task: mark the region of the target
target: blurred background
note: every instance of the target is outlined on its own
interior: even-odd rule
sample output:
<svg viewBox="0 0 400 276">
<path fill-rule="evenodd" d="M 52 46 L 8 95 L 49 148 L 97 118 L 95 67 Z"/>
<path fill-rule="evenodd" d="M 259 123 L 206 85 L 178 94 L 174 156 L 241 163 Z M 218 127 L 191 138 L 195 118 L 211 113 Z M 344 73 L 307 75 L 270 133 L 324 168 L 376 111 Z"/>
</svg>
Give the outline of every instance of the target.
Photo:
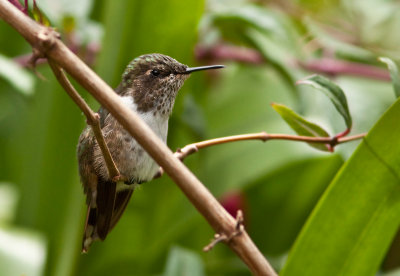
<svg viewBox="0 0 400 276">
<path fill-rule="evenodd" d="M 179 93 L 170 124 L 168 146 L 173 150 L 189 143 L 222 136 L 264 131 L 271 133 L 294 133 L 269 105 L 274 102 L 286 105 L 335 134 L 345 130 L 344 123 L 327 98 L 306 87 L 294 85 L 296 81 L 314 73 L 326 74 L 344 89 L 354 121 L 353 134 L 368 131 L 395 98 L 386 68 L 376 58 L 384 55 L 398 61 L 400 57 L 400 36 L 392 35 L 400 29 L 400 5 L 398 1 L 362 0 L 349 1 L 339 0 L 261 0 L 257 1 L 233 0 L 110 1 L 76 0 L 37 0 L 38 6 L 62 35 L 62 40 L 114 88 L 118 85 L 122 73 L 129 61 L 141 54 L 157 52 L 169 55 L 188 65 L 225 64 L 226 69 L 193 75 Z M 143 185 L 135 193 L 122 219 L 104 242 L 94 243 L 89 253 L 83 256 L 80 252 L 85 212 L 84 198 L 77 171 L 76 146 L 79 135 L 85 124 L 85 118 L 56 81 L 46 63 L 38 65 L 37 71 L 44 76 L 43 80 L 26 68 L 31 48 L 14 29 L 0 21 L 0 275 L 249 275 L 248 269 L 227 246 L 219 245 L 206 254 L 201 249 L 212 240 L 214 232 L 167 175 Z M 258 247 L 278 271 L 285 262 L 287 254 L 305 221 L 323 192 L 343 163 L 357 146 L 357 142 L 339 146 L 334 153 L 322 153 L 305 144 L 283 141 L 249 141 L 222 145 L 203 150 L 187 158 L 185 163 L 234 216 L 239 208 L 244 211 L 246 228 Z M 76 86 L 95 111 L 99 106 L 87 92 Z"/>
</svg>

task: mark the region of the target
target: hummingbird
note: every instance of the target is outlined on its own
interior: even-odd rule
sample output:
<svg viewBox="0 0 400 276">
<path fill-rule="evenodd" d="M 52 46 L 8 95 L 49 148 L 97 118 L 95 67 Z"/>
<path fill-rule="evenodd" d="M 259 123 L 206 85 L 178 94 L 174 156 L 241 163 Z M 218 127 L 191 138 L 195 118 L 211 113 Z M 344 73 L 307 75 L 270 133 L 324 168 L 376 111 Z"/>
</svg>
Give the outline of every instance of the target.
<svg viewBox="0 0 400 276">
<path fill-rule="evenodd" d="M 118 180 L 113 180 L 109 174 L 103 156 L 90 126 L 86 127 L 80 135 L 77 150 L 80 178 L 86 195 L 87 213 L 82 244 L 82 252 L 88 252 L 89 248 L 93 241 L 104 239 L 117 223 L 122 215 L 129 201 L 136 186 L 152 179 L 158 171 L 159 166 L 140 145 L 118 122 L 104 107 L 100 107 L 99 112 L 101 130 L 112 157 L 120 173 Z M 168 129 L 168 121 L 171 114 L 177 94 L 184 82 L 193 72 L 224 67 L 223 65 L 216 65 L 196 67 L 189 67 L 166 55 L 156 53 L 139 56 L 130 62 L 123 73 L 121 81 L 115 90 L 116 94 L 120 97 L 124 104 L 137 113 L 162 141 L 166 144 Z"/>
</svg>

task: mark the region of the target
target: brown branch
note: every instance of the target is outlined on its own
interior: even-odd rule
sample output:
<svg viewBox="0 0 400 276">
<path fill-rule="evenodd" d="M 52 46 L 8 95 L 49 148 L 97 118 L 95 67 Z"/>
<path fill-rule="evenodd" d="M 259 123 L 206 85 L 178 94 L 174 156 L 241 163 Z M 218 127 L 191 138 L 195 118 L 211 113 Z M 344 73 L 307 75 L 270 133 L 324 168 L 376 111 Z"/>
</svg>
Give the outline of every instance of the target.
<svg viewBox="0 0 400 276">
<path fill-rule="evenodd" d="M 173 154 L 169 149 L 153 132 L 146 123 L 142 121 L 138 115 L 127 107 L 116 93 L 99 77 L 60 41 L 52 30 L 42 26 L 30 19 L 5 0 L 0 0 L 0 17 L 14 28 L 36 49 L 40 50 L 48 59 L 53 61 L 63 68 L 99 101 L 101 105 L 109 111 L 118 121 L 141 145 L 175 182 L 191 202 L 206 219 L 216 232 L 229 234 L 235 231 L 236 221 L 219 203 L 207 189 Z M 255 275 L 277 275 L 273 269 L 244 230 L 241 235 L 235 236 L 228 245 L 244 262 Z"/>
<path fill-rule="evenodd" d="M 313 137 L 292 135 L 282 134 L 269 134 L 265 132 L 259 132 L 261 133 L 244 134 L 224 137 L 207 140 L 186 145 L 182 149 L 178 149 L 174 154 L 178 159 L 182 161 L 188 156 L 199 151 L 201 149 L 217 145 L 234 142 L 250 140 L 260 140 L 264 142 L 271 140 L 287 140 L 301 142 L 326 144 L 333 148 L 337 145 L 340 144 L 360 139 L 364 137 L 367 133 L 358 134 L 353 136 L 343 137 L 339 136 L 329 137 Z M 163 175 L 164 171 L 161 166 L 154 178 L 157 178 Z"/>
<path fill-rule="evenodd" d="M 91 43 L 87 45 L 70 43 L 66 45 L 70 48 L 71 52 L 72 51 L 85 61 L 85 63 L 90 65 L 91 66 L 95 63 L 96 57 L 100 50 L 100 46 L 96 43 Z M 32 53 L 28 53 L 26 54 L 20 55 L 13 58 L 13 61 L 19 64 L 20 66 L 24 67 L 28 67 L 32 64 L 30 64 L 32 56 Z M 37 59 L 36 64 L 39 65 L 46 64 L 47 60 L 44 58 L 41 58 Z"/>
<path fill-rule="evenodd" d="M 68 79 L 63 70 L 55 63 L 50 59 L 48 61 L 51 68 L 53 72 L 57 79 L 64 89 L 72 99 L 85 115 L 87 119 L 87 124 L 90 125 L 94 134 L 105 161 L 108 171 L 110 177 L 116 182 L 120 176 L 119 170 L 117 168 L 106 143 L 103 136 L 100 125 L 100 119 L 99 115 L 91 110 L 91 109 L 84 100 L 75 89 Z"/>
<path fill-rule="evenodd" d="M 71 31 L 65 36 L 68 40 L 65 43 L 71 51 L 77 55 L 87 64 L 91 66 L 95 63 L 96 57 L 100 50 L 100 45 L 95 42 L 91 42 L 86 44 L 79 40 L 70 38 L 70 37 L 74 37 L 74 33 Z M 13 58 L 13 62 L 14 61 L 23 67 L 31 67 L 32 53 L 28 53 L 26 54 L 20 55 Z M 35 64 L 47 64 L 47 59 L 38 57 Z"/>
</svg>

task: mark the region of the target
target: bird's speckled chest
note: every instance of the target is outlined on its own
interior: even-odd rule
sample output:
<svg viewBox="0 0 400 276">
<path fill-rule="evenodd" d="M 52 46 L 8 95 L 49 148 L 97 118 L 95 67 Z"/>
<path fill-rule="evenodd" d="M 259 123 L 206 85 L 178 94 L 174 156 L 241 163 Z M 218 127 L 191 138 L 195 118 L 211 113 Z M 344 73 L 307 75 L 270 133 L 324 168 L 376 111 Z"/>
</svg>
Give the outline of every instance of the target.
<svg viewBox="0 0 400 276">
<path fill-rule="evenodd" d="M 129 136 L 129 139 L 123 139 L 126 143 L 121 153 L 126 156 L 121 157 L 124 162 L 120 164 L 119 168 L 122 174 L 137 181 L 147 181 L 153 178 L 159 167 L 156 163 L 138 143 L 136 140 Z M 138 112 L 138 113 L 141 118 L 155 133 L 166 144 L 168 128 L 168 116 L 162 116 L 162 114 L 150 111 L 148 112 Z M 137 106 L 131 96 L 121 97 L 127 106 L 134 111 L 137 112 Z"/>
</svg>

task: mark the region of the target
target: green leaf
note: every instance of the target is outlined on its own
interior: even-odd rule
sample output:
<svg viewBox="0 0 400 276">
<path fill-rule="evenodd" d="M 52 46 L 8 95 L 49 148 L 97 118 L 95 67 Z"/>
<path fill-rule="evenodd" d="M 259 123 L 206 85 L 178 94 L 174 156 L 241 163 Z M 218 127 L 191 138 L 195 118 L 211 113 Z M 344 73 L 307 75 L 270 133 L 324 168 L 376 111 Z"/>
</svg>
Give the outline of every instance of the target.
<svg viewBox="0 0 400 276">
<path fill-rule="evenodd" d="M 32 11 L 34 19 L 41 24 L 43 24 L 45 26 L 50 26 L 50 23 L 46 16 L 41 12 L 37 5 L 35 0 L 33 2 L 33 7 Z"/>
<path fill-rule="evenodd" d="M 313 123 L 308 121 L 292 110 L 284 105 L 280 104 L 275 104 L 275 103 L 271 105 L 274 109 L 288 124 L 296 133 L 303 136 L 318 137 L 329 137 L 329 134 L 321 127 Z M 314 143 L 307 143 L 311 146 L 317 149 L 325 151 L 329 151 L 330 149 L 326 144 Z"/>
<path fill-rule="evenodd" d="M 13 60 L 6 57 L 0 54 L 0 77 L 4 78 L 20 92 L 23 94 L 28 95 L 32 94 L 33 92 L 35 80 L 33 76 L 25 69 L 21 67 L 15 62 Z"/>
<path fill-rule="evenodd" d="M 63 29 L 66 33 L 70 33 L 74 31 L 76 29 L 77 21 L 75 17 L 66 15 L 68 16 L 64 16 L 62 20 L 62 25 Z"/>
<path fill-rule="evenodd" d="M 392 81 L 393 87 L 396 97 L 400 97 L 400 84 L 399 71 L 397 66 L 395 62 L 392 60 L 386 57 L 382 57 L 378 58 L 378 60 L 386 64 L 389 70 L 391 79 Z"/>
<path fill-rule="evenodd" d="M 337 110 L 342 116 L 348 129 L 351 129 L 352 125 L 352 119 L 349 110 L 346 97 L 342 89 L 337 85 L 328 79 L 319 75 L 313 75 L 297 82 L 297 84 L 305 84 L 310 85 L 315 88 L 327 95 L 330 99 Z"/>
<path fill-rule="evenodd" d="M 167 261 L 166 266 L 165 273 L 164 271 L 163 276 L 200 276 L 205 275 L 202 261 L 198 254 L 180 247 L 173 247 L 170 251 Z"/>
<path fill-rule="evenodd" d="M 398 122 L 400 115 L 400 99 L 391 107 L 368 134 L 351 157 L 345 164 L 320 200 L 303 229 L 291 251 L 287 262 L 281 274 L 282 276 L 293 275 L 375 275 L 399 227 L 400 221 L 400 144 L 398 143 L 400 135 L 400 129 Z"/>
</svg>

